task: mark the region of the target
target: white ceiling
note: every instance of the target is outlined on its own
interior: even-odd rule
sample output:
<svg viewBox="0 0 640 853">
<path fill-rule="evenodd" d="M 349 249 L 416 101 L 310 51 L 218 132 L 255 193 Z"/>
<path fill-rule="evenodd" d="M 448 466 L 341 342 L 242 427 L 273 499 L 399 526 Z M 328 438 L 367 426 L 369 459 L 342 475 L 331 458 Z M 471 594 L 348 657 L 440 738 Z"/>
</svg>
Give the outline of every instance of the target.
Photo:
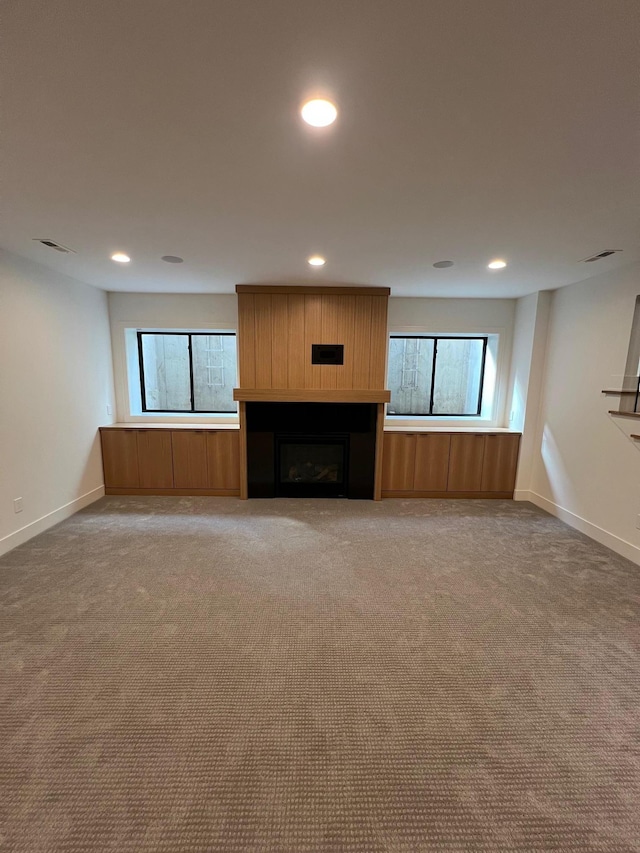
<svg viewBox="0 0 640 853">
<path fill-rule="evenodd" d="M 639 60 L 640 4 L 635 0 L 59 0 L 8 0 L 3 7 L 3 106 L 0 246 L 103 289 L 166 292 L 232 292 L 236 283 L 317 282 L 391 286 L 393 295 L 514 296 L 575 282 L 640 258 Z M 341 113 L 332 129 L 314 130 L 301 123 L 297 112 L 304 97 L 319 92 L 333 96 Z M 78 252 L 66 257 L 31 241 L 36 237 L 53 238 Z M 624 249 L 624 254 L 586 266 L 580 259 L 608 248 Z M 305 262 L 312 252 L 326 255 L 327 266 L 314 272 Z M 484 265 L 495 256 L 509 260 L 507 270 L 489 273 Z M 115 265 L 108 256 L 119 249 L 133 256 L 130 266 Z M 161 263 L 164 254 L 182 255 L 183 265 Z M 433 262 L 452 259 L 455 267 L 436 271 Z"/>
</svg>

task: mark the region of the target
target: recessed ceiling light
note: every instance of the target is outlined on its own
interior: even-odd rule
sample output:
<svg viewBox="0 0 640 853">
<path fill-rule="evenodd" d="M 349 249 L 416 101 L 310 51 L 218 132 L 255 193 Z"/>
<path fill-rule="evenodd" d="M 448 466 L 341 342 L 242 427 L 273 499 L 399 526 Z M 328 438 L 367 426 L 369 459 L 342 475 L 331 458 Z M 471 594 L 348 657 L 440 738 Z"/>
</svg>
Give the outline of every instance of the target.
<svg viewBox="0 0 640 853">
<path fill-rule="evenodd" d="M 489 269 L 493 270 L 504 269 L 507 265 L 506 261 L 499 259 L 495 259 L 487 265 Z"/>
<path fill-rule="evenodd" d="M 306 123 L 315 127 L 325 127 L 333 123 L 337 116 L 337 109 L 333 103 L 324 99 L 314 99 L 305 103 L 300 111 L 303 119 Z"/>
<path fill-rule="evenodd" d="M 326 261 L 323 257 L 316 255 L 308 258 L 308 263 L 312 266 L 316 267 L 320 267 L 324 265 Z"/>
<path fill-rule="evenodd" d="M 433 265 L 434 268 L 438 268 L 438 269 L 450 267 L 454 265 L 454 262 L 450 260 L 442 260 L 444 261 L 435 262 Z"/>
<path fill-rule="evenodd" d="M 183 263 L 183 258 L 177 256 L 167 255 L 161 257 L 161 260 L 167 263 L 176 264 Z"/>
<path fill-rule="evenodd" d="M 129 263 L 131 259 L 129 256 L 124 253 L 120 252 L 115 253 L 110 256 L 112 260 L 119 263 Z"/>
</svg>

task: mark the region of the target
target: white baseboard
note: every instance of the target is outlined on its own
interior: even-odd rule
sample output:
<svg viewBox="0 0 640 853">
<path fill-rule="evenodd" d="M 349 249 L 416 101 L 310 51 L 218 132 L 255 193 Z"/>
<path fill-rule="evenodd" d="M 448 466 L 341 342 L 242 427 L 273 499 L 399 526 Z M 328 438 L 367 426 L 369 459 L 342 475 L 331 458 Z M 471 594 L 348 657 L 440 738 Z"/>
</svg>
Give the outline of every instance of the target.
<svg viewBox="0 0 640 853">
<path fill-rule="evenodd" d="M 530 490 L 517 490 L 514 494 L 514 499 L 528 501 L 532 503 L 603 545 L 640 566 L 640 547 L 617 536 L 574 513 L 558 505 L 552 501 Z"/>
<path fill-rule="evenodd" d="M 89 505 L 105 495 L 105 487 L 101 486 L 82 495 L 76 499 L 49 513 L 8 535 L 0 539 L 0 555 L 4 554 L 69 517 L 81 509 Z"/>
</svg>

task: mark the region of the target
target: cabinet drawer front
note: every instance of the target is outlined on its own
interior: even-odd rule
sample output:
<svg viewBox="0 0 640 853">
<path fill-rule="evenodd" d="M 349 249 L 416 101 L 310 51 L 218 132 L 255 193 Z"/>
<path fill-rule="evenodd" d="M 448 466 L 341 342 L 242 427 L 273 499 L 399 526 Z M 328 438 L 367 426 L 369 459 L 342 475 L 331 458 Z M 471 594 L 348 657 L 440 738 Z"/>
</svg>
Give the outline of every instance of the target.
<svg viewBox="0 0 640 853">
<path fill-rule="evenodd" d="M 483 467 L 485 436 L 481 434 L 453 434 L 451 438 L 451 445 L 448 478 L 448 491 L 472 492 L 481 490 Z"/>
<path fill-rule="evenodd" d="M 173 488 L 173 473 L 171 432 L 163 430 L 136 430 L 137 438 L 139 473 L 140 479 L 139 484 L 140 488 Z"/>
<path fill-rule="evenodd" d="M 206 434 L 202 431 L 194 431 L 183 430 L 179 431 L 172 431 L 172 448 L 174 487 L 178 489 L 204 489 L 208 487 Z"/>
<path fill-rule="evenodd" d="M 413 488 L 417 491 L 443 491 L 447 490 L 451 436 L 447 434 L 425 433 L 417 435 L 416 440 L 415 472 Z"/>
<path fill-rule="evenodd" d="M 132 430 L 125 430 L 110 429 L 101 431 L 101 437 L 105 483 L 106 488 L 139 488 L 139 482 L 137 439 L 136 432 Z"/>
</svg>

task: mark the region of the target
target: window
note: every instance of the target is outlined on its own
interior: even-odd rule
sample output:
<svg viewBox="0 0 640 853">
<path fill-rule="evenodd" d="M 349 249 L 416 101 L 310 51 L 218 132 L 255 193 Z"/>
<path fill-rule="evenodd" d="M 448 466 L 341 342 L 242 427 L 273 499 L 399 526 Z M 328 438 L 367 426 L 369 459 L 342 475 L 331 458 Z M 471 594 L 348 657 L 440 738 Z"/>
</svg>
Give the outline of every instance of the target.
<svg viewBox="0 0 640 853">
<path fill-rule="evenodd" d="M 202 413 L 236 413 L 236 406 L 232 395 L 236 382 L 236 337 L 234 333 L 177 332 L 161 333 L 137 331 L 142 412 Z"/>
<path fill-rule="evenodd" d="M 389 346 L 388 386 L 391 392 L 391 399 L 388 408 L 388 415 L 415 415 L 432 416 L 479 417 L 481 412 L 488 337 L 406 336 L 391 336 Z"/>
</svg>

